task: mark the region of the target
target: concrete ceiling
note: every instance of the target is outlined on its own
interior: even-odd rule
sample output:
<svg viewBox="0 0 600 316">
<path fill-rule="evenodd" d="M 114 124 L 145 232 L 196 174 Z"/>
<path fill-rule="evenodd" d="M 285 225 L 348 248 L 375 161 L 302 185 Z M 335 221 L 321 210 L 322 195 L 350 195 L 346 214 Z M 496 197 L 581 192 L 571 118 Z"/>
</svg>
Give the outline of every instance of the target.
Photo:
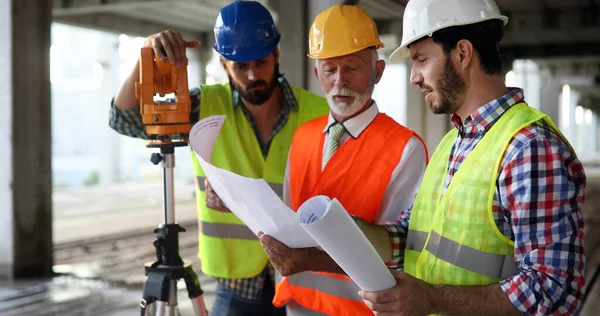
<svg viewBox="0 0 600 316">
<path fill-rule="evenodd" d="M 510 17 L 502 44 L 503 51 L 508 59 L 519 58 L 543 58 L 573 56 L 600 56 L 600 0 L 495 0 L 503 13 Z M 134 35 L 144 36 L 166 29 L 180 30 L 188 38 L 202 38 L 210 35 L 214 20 L 220 8 L 228 4 L 232 0 L 54 0 L 53 16 L 55 21 Z M 400 36 L 402 15 L 407 0 L 346 0 L 339 3 L 354 3 L 363 7 L 382 25 L 388 25 L 380 31 L 396 38 Z M 258 0 L 270 9 L 275 1 L 305 1 L 303 0 Z M 278 14 L 271 9 L 276 20 Z"/>
<path fill-rule="evenodd" d="M 232 0 L 54 0 L 53 17 L 54 21 L 143 36 L 165 29 L 171 29 L 181 31 L 189 35 L 212 32 L 212 26 L 220 8 L 232 2 Z M 357 2 L 369 12 L 376 20 L 401 20 L 404 8 L 403 1 L 377 0 L 362 0 Z M 271 10 L 277 24 L 278 18 L 271 5 L 273 1 L 298 1 L 296 0 L 257 0 Z"/>
</svg>

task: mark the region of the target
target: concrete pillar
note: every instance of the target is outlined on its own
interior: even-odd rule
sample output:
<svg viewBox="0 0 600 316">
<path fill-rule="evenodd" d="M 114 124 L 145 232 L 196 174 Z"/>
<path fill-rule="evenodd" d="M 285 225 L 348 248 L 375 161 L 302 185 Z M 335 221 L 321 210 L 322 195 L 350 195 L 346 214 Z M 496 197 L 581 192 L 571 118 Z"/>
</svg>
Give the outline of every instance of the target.
<svg viewBox="0 0 600 316">
<path fill-rule="evenodd" d="M 99 50 L 98 62 L 102 65 L 103 70 L 103 74 L 100 93 L 100 101 L 98 105 L 104 109 L 114 96 L 119 87 L 119 70 L 121 63 L 118 51 L 119 45 L 119 41 L 117 36 L 111 36 L 109 37 L 103 37 L 104 45 L 105 49 Z M 108 128 L 101 128 L 101 138 L 102 144 L 100 172 L 100 184 L 107 185 L 120 181 L 121 169 L 120 143 L 121 138 L 119 134 Z"/>
<path fill-rule="evenodd" d="M 207 70 L 207 66 L 213 56 L 214 48 L 213 50 L 214 38 L 213 33 L 204 33 L 200 35 L 201 47 L 196 49 L 187 49 L 186 53 L 188 57 L 188 83 L 191 88 L 205 83 L 208 76 Z"/>
<path fill-rule="evenodd" d="M 11 0 L 2 0 L 0 3 L 0 45 L 0 77 L 4 83 L 0 87 L 0 129 L 0 163 L 0 197 L 0 209 L 7 211 L 0 212 L 0 251 L 3 255 L 0 258 L 0 278 L 12 278 L 12 266 L 14 261 L 13 232 L 13 221 L 14 213 L 12 184 L 13 182 L 13 133 L 12 128 L 13 124 L 12 115 L 13 100 L 12 89 L 13 85 L 12 78 L 12 65 L 11 61 L 12 41 Z"/>
<path fill-rule="evenodd" d="M 542 77 L 539 65 L 531 60 L 516 60 L 513 65 L 514 65 L 512 70 L 514 74 L 515 86 L 524 89 L 525 100 L 532 108 L 540 109 L 542 101 Z"/>
<path fill-rule="evenodd" d="M 307 0 L 285 1 L 281 0 L 279 1 L 272 1 L 271 7 L 275 10 L 278 16 L 278 29 L 281 34 L 281 38 L 279 46 L 280 50 L 280 71 L 283 73 L 290 84 L 304 88 L 307 88 L 308 82 L 307 76 L 312 76 L 312 66 L 307 56 L 308 50 L 308 31 L 312 21 L 308 21 L 307 16 Z M 307 71 L 307 66 L 311 71 L 309 74 Z"/>
<path fill-rule="evenodd" d="M 0 279 L 43 277 L 52 275 L 52 230 L 51 133 L 49 61 L 51 12 L 52 0 L 42 1 L 0 0 L 0 43 L 0 74 L 2 81 L 0 99 L 0 154 L 4 163 L 0 164 L 0 235 Z"/>
<path fill-rule="evenodd" d="M 573 147 L 577 150 L 579 142 L 577 136 L 577 127 L 575 117 L 575 110 L 579 97 L 579 93 L 572 87 L 568 85 L 561 85 L 559 89 L 559 114 L 558 125 L 562 133 L 571 143 Z"/>
<path fill-rule="evenodd" d="M 560 115 L 559 108 L 559 103 L 562 86 L 559 79 L 555 77 L 549 73 L 544 73 L 542 77 L 540 110 L 545 113 L 548 114 L 555 123 L 555 124 L 559 124 L 560 120 L 559 119 Z M 527 101 L 527 94 L 526 99 Z"/>
</svg>

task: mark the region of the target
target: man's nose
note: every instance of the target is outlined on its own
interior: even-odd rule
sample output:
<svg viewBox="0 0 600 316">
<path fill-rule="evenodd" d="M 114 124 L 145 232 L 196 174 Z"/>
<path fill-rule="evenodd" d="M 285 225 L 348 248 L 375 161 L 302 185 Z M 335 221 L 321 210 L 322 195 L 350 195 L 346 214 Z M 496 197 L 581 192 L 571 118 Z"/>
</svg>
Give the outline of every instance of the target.
<svg viewBox="0 0 600 316">
<path fill-rule="evenodd" d="M 415 67 L 412 67 L 411 70 L 410 79 L 410 83 L 413 85 L 418 85 L 423 82 L 424 79 L 420 71 L 416 70 Z"/>
<path fill-rule="evenodd" d="M 342 87 L 347 85 L 348 83 L 348 76 L 347 72 L 343 69 L 339 69 L 341 70 L 337 71 L 336 76 L 334 83 L 336 87 L 342 88 Z"/>
</svg>

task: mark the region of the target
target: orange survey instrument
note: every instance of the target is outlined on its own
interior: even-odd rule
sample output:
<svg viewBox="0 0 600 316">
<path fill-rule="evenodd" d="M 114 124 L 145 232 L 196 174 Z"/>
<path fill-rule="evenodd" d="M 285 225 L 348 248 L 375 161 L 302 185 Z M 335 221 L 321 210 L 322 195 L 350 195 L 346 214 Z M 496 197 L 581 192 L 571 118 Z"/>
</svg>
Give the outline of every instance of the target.
<svg viewBox="0 0 600 316">
<path fill-rule="evenodd" d="M 142 48 L 139 64 L 140 72 L 140 82 L 136 83 L 136 97 L 140 102 L 140 111 L 150 142 L 149 147 L 158 147 L 162 145 L 187 143 L 189 132 L 191 128 L 189 119 L 191 108 L 191 104 L 188 87 L 187 70 L 187 58 L 184 67 L 178 68 L 167 60 L 162 60 L 156 57 L 152 48 Z M 155 95 L 162 97 L 173 92 L 176 98 L 168 101 L 155 101 Z"/>
<path fill-rule="evenodd" d="M 191 128 L 190 121 L 191 102 L 188 88 L 187 69 L 187 58 L 184 66 L 179 68 L 169 62 L 156 58 L 153 48 L 142 48 L 139 64 L 140 81 L 135 84 L 136 97 L 140 103 L 140 111 L 149 141 L 147 147 L 160 149 L 160 153 L 152 153 L 150 161 L 156 165 L 161 164 L 163 171 L 164 224 L 154 230 L 157 238 L 153 243 L 156 249 L 156 261 L 146 263 L 144 267 L 147 278 L 144 286 L 143 295 L 140 303 L 141 315 L 147 316 L 151 315 L 174 315 L 179 314 L 177 310 L 177 282 L 181 279 L 185 280 L 186 287 L 196 315 L 208 316 L 199 281 L 190 262 L 182 259 L 179 253 L 179 233 L 186 230 L 175 221 L 174 171 L 175 161 L 175 147 L 187 146 Z M 168 97 L 168 99 L 157 101 L 161 98 Z M 174 94 L 174 98 L 170 98 L 169 94 Z"/>
</svg>

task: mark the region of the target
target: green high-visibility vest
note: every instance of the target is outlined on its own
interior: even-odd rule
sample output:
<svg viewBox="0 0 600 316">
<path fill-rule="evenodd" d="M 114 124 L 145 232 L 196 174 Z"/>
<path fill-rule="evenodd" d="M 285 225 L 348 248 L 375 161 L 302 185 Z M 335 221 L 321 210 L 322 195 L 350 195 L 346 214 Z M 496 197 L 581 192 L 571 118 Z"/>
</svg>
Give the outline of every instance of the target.
<svg viewBox="0 0 600 316">
<path fill-rule="evenodd" d="M 518 267 L 514 260 L 514 242 L 502 234 L 497 227 L 492 210 L 492 204 L 501 160 L 513 136 L 523 128 L 542 119 L 566 141 L 556 126 L 548 116 L 530 107 L 523 102 L 511 107 L 490 129 L 467 157 L 452 179 L 443 196 L 442 191 L 448 168 L 448 158 L 458 133 L 455 128 L 445 136 L 436 150 L 427 168 L 411 214 L 405 256 L 405 272 L 432 284 L 465 285 L 485 285 L 495 283 L 518 273 Z"/>
<path fill-rule="evenodd" d="M 291 110 L 286 124 L 273 139 L 267 157 L 264 159 L 259 143 L 251 126 L 240 107 L 234 107 L 232 103 L 232 93 L 228 84 L 201 85 L 200 119 L 215 115 L 227 115 L 216 142 L 211 157 L 211 165 L 251 178 L 263 178 L 280 197 L 283 193 L 283 184 L 286 165 L 293 134 L 300 125 L 305 122 L 328 113 L 329 108 L 325 99 L 300 88 L 292 87 L 293 92 L 298 104 L 298 111 Z M 257 238 L 248 227 L 232 213 L 218 211 L 206 207 L 204 184 L 205 175 L 194 153 L 192 153 L 194 171 L 197 178 L 196 198 L 199 221 L 199 255 L 203 273 L 216 277 L 227 278 L 247 278 L 256 276 L 265 268 L 268 258 Z"/>
</svg>

